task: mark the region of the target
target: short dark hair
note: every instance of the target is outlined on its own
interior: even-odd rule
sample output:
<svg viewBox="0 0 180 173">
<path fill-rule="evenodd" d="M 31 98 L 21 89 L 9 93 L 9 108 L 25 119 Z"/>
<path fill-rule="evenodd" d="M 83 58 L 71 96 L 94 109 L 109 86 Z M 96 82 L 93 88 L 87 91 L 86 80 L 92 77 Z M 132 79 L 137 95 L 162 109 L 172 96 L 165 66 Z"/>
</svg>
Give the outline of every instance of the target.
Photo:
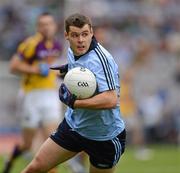
<svg viewBox="0 0 180 173">
<path fill-rule="evenodd" d="M 85 25 L 88 24 L 90 28 L 92 27 L 92 23 L 89 17 L 86 16 L 78 13 L 77 13 L 70 15 L 65 21 L 65 29 L 68 34 L 70 26 L 73 26 L 81 28 Z"/>
</svg>

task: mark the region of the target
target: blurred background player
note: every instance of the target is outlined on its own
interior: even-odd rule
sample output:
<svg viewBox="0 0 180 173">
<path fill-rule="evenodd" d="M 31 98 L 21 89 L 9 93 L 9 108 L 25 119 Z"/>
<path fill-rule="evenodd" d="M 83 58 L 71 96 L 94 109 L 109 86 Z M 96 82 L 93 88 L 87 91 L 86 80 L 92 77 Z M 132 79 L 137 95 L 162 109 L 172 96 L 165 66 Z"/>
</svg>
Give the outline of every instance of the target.
<svg viewBox="0 0 180 173">
<path fill-rule="evenodd" d="M 53 16 L 49 13 L 43 13 L 38 16 L 37 21 L 37 33 L 34 35 L 24 40 L 19 46 L 16 54 L 14 54 L 10 63 L 10 72 L 15 73 L 21 74 L 22 80 L 22 86 L 21 90 L 23 93 L 23 101 L 22 105 L 23 113 L 21 121 L 22 129 L 22 143 L 15 146 L 9 159 L 6 164 L 2 173 L 6 173 L 10 172 L 14 160 L 24 152 L 30 150 L 35 136 L 40 126 L 44 141 L 49 135 L 57 126 L 57 124 L 60 120 L 61 111 L 60 108 L 60 103 L 58 99 L 57 86 L 57 74 L 53 71 L 49 71 L 49 66 L 55 62 L 60 56 L 62 49 L 60 43 L 56 41 L 55 36 L 57 28 L 55 20 Z"/>
</svg>

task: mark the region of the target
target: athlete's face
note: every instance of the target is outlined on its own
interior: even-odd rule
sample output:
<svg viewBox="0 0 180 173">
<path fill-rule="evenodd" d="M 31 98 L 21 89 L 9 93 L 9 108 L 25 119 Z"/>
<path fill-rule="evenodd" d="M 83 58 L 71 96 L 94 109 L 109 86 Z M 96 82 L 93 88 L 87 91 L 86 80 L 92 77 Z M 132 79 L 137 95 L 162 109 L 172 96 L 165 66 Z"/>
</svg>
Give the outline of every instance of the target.
<svg viewBox="0 0 180 173">
<path fill-rule="evenodd" d="M 37 28 L 38 32 L 40 32 L 46 40 L 47 39 L 52 39 L 54 36 L 56 32 L 56 24 L 54 18 L 50 15 L 47 15 L 39 17 L 37 24 Z"/>
<path fill-rule="evenodd" d="M 93 32 L 91 27 L 87 24 L 85 25 L 81 28 L 73 26 L 70 26 L 68 34 L 67 32 L 65 32 L 65 36 L 68 41 L 69 41 L 70 45 L 71 48 L 74 54 L 74 55 L 79 56 L 85 54 L 88 50 L 90 46 L 92 40 Z"/>
</svg>

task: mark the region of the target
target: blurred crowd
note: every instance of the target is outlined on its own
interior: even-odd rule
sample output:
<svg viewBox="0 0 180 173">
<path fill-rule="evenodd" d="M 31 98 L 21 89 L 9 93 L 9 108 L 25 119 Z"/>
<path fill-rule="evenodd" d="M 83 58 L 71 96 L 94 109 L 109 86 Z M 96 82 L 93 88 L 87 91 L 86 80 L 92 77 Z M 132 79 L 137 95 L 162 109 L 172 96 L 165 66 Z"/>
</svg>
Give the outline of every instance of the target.
<svg viewBox="0 0 180 173">
<path fill-rule="evenodd" d="M 63 19 L 63 11 L 59 9 L 63 8 L 63 1 L 59 2 L 55 0 L 51 2 L 44 0 L 39 2 L 35 2 L 30 0 L 23 1 L 25 0 L 8 0 L 6 1 L 0 0 L 0 35 L 1 33 L 0 42 L 0 59 L 8 60 L 16 50 L 18 44 L 34 32 L 36 17 L 41 13 L 45 11 L 51 12 L 55 17 L 56 15 L 59 22 L 58 23 L 60 26 L 63 22 L 62 17 Z"/>
<path fill-rule="evenodd" d="M 55 1 L 51 3 L 48 1 L 41 1 L 45 4 L 35 4 L 30 1 L 27 5 L 25 1 L 16 5 L 9 3 L 0 6 L 0 35 L 0 59 L 8 61 L 12 52 L 16 49 L 17 44 L 26 36 L 32 32 L 34 16 L 48 7 L 51 7 L 51 11 L 55 12 L 59 21 L 67 14 L 68 10 L 74 12 L 77 8 L 79 12 L 83 12 L 91 16 L 95 22 L 95 35 L 100 43 L 109 49 L 113 55 L 120 68 L 121 90 L 121 111 L 127 122 L 127 127 L 132 134 L 135 128 L 138 132 L 138 134 L 143 132 L 143 137 L 146 143 L 157 142 L 164 142 L 176 144 L 180 143 L 180 63 L 180 8 L 180 0 L 124 0 L 120 1 L 116 0 L 93 1 L 79 0 L 68 0 L 59 2 Z M 63 21 L 59 23 L 61 33 L 63 29 L 61 25 Z M 74 9 L 68 9 L 68 5 L 73 8 Z M 21 10 L 18 10 L 19 6 L 21 6 Z"/>
</svg>

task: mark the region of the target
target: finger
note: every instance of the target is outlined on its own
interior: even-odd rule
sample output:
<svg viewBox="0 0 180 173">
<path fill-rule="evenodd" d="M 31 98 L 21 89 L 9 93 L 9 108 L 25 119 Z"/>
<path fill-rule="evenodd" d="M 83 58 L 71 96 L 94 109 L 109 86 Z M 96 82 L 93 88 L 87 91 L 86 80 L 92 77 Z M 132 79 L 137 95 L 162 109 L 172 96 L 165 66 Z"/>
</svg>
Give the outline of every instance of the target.
<svg viewBox="0 0 180 173">
<path fill-rule="evenodd" d="M 61 93 L 64 94 L 65 93 L 65 89 L 62 85 L 61 87 Z"/>
<path fill-rule="evenodd" d="M 55 70 L 60 70 L 60 66 L 55 66 L 57 67 L 50 67 L 50 69 Z"/>
</svg>

